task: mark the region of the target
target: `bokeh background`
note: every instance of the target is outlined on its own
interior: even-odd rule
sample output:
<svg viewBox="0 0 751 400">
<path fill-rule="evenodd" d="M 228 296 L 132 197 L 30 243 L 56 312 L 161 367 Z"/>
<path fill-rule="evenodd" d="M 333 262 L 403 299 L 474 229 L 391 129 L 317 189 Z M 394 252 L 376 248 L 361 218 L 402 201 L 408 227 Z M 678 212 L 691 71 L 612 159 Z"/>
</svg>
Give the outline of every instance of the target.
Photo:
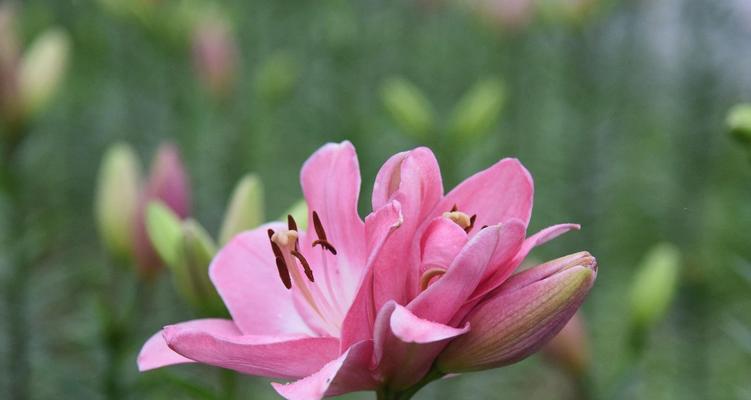
<svg viewBox="0 0 751 400">
<path fill-rule="evenodd" d="M 192 216 L 215 234 L 236 180 L 252 171 L 264 182 L 267 219 L 274 219 L 301 197 L 297 174 L 306 157 L 325 142 L 349 140 L 357 147 L 363 176 L 362 215 L 367 214 L 372 181 L 381 163 L 394 153 L 420 145 L 431 145 L 441 163 L 446 187 L 506 156 L 517 156 L 533 174 L 536 186 L 532 231 L 559 222 L 579 222 L 583 227 L 535 251 L 533 258 L 543 260 L 586 249 L 599 258 L 598 282 L 583 307 L 592 358 L 585 384 L 538 355 L 513 366 L 436 382 L 418 394 L 417 399 L 528 399 L 583 398 L 582 384 L 591 398 L 706 399 L 751 399 L 751 153 L 727 133 L 726 114 L 734 104 L 751 99 L 751 3 L 747 0 L 585 0 L 261 1 L 229 0 L 218 2 L 163 0 L 40 1 L 2 2 L 22 50 L 51 28 L 64 32 L 66 56 L 44 60 L 40 80 L 64 63 L 55 92 L 28 114 L 3 119 L 3 167 L 0 332 L 0 397 L 9 399 L 90 398 L 229 398 L 233 383 L 234 398 L 276 398 L 266 379 L 233 376 L 203 366 L 180 366 L 139 375 L 134 360 L 142 342 L 164 325 L 192 318 L 196 315 L 176 293 L 166 269 L 137 294 L 134 270 L 113 265 L 97 234 L 93 206 L 98 167 L 105 148 L 120 140 L 132 144 L 146 165 L 162 141 L 171 139 L 182 153 L 192 188 Z M 679 280 L 668 310 L 647 332 L 641 353 L 634 355 L 628 299 L 636 271 L 656 243 L 671 243 L 680 251 Z M 120 342 L 122 356 L 112 357 L 111 338 L 103 329 L 102 293 L 117 305 L 137 295 L 141 301 L 135 321 Z"/>
</svg>

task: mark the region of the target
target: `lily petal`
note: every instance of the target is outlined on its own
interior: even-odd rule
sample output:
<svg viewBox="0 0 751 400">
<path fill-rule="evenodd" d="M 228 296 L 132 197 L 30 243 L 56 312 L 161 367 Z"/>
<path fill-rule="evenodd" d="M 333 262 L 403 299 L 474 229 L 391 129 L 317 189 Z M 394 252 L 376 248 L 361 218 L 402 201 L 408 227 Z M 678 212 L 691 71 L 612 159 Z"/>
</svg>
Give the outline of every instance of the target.
<svg viewBox="0 0 751 400">
<path fill-rule="evenodd" d="M 324 228 L 328 240 L 337 250 L 335 261 L 328 266 L 335 270 L 329 271 L 330 276 L 337 281 L 332 283 L 336 290 L 343 290 L 347 288 L 355 288 L 362 274 L 366 259 L 364 224 L 357 210 L 361 180 L 358 159 L 353 145 L 346 141 L 338 144 L 329 143 L 314 153 L 303 165 L 300 178 L 305 199 L 308 205 L 308 238 L 310 242 L 317 237 L 313 226 L 312 212 L 316 211 Z M 351 299 L 352 293 L 345 297 Z"/>
<path fill-rule="evenodd" d="M 355 343 L 372 338 L 372 331 L 375 318 L 375 311 L 373 303 L 374 293 L 372 265 L 381 254 L 385 242 L 404 222 L 400 202 L 392 201 L 368 216 L 365 221 L 367 242 L 370 253 L 366 275 L 359 286 L 357 294 L 344 319 L 341 337 L 341 351 L 343 352 Z"/>
<path fill-rule="evenodd" d="M 533 181 L 530 174 L 517 159 L 506 158 L 487 169 L 468 178 L 451 191 L 437 206 L 434 212 L 434 216 L 449 210 L 455 205 L 462 211 L 470 215 L 477 214 L 476 226 L 495 225 L 513 218 L 523 221 L 525 228 L 529 222 L 531 214 L 533 199 Z"/>
<path fill-rule="evenodd" d="M 443 188 L 438 164 L 432 152 L 426 148 L 418 148 L 411 151 L 397 154 L 387 161 L 378 174 L 374 188 L 373 197 L 374 210 L 389 200 L 398 200 L 401 204 L 404 221 L 398 232 L 391 236 L 385 245 L 385 250 L 373 266 L 374 288 L 374 304 L 376 310 L 391 299 L 403 304 L 416 295 L 419 278 L 419 244 L 414 238 L 428 216 L 442 196 Z"/>
<path fill-rule="evenodd" d="M 468 241 L 467 235 L 461 227 L 449 219 L 442 217 L 436 217 L 430 224 L 423 235 L 421 241 L 421 274 L 426 268 L 436 267 L 447 268 L 456 256 Z"/>
<path fill-rule="evenodd" d="M 159 331 L 146 341 L 137 358 L 137 362 L 139 371 L 145 371 L 170 365 L 196 362 L 175 352 L 169 348 L 163 336 L 162 331 Z M 201 319 L 181 323 L 185 326 L 226 334 L 237 334 L 238 330 L 234 323 L 230 320 L 220 319 Z"/>
<path fill-rule="evenodd" d="M 316 400 L 349 392 L 374 389 L 377 384 L 371 377 L 369 367 L 372 356 L 373 346 L 372 340 L 368 340 L 357 343 L 339 357 L 325 365 L 318 371 L 313 374 L 295 382 L 287 384 L 272 383 L 273 388 L 282 396 L 290 400 Z"/>
<path fill-rule="evenodd" d="M 446 273 L 413 300 L 407 307 L 415 314 L 425 319 L 441 323 L 447 323 L 453 319 L 456 313 L 469 298 L 495 260 L 512 257 L 518 250 L 522 243 L 524 235 L 524 227 L 522 222 L 518 220 L 511 220 L 503 224 L 487 227 L 472 238 L 456 257 Z"/>
<path fill-rule="evenodd" d="M 284 228 L 282 224 L 272 223 L 236 236 L 217 254 L 209 268 L 210 277 L 238 327 L 244 334 L 254 334 L 267 335 L 293 333 L 312 334 L 311 330 L 297 312 L 293 300 L 293 292 L 286 289 L 280 280 L 267 233 L 268 229 L 280 230 Z"/>
<path fill-rule="evenodd" d="M 308 337 L 301 335 L 243 335 L 238 329 L 233 332 L 226 330 L 213 330 L 187 323 L 168 326 L 162 330 L 164 339 L 169 347 L 182 356 L 202 363 L 230 369 L 246 374 L 270 377 L 295 379 L 313 373 L 338 355 L 339 344 L 337 338 L 325 337 Z"/>
<path fill-rule="evenodd" d="M 592 286 L 596 277 L 596 264 L 593 258 L 589 257 L 562 266 L 558 269 L 544 267 L 542 273 L 535 271 L 517 279 L 513 285 L 503 286 L 489 298 L 475 307 L 467 317 L 473 328 L 471 332 L 451 342 L 437 360 L 438 367 L 445 372 L 463 372 L 493 368 L 514 363 L 532 354 L 559 332 L 580 306 Z M 553 271 L 558 271 L 550 275 L 546 275 Z"/>
<path fill-rule="evenodd" d="M 375 328 L 375 347 L 374 360 L 375 368 L 380 379 L 392 389 L 403 389 L 416 383 L 428 372 L 434 360 L 449 340 L 466 333 L 470 329 L 468 323 L 462 328 L 456 328 L 417 317 L 406 308 L 393 302 L 389 302 L 383 306 L 378 315 Z"/>
<path fill-rule="evenodd" d="M 527 238 L 524 242 L 519 252 L 515 257 L 513 263 L 518 266 L 534 248 L 546 243 L 571 230 L 580 230 L 580 224 L 565 223 L 567 224 L 559 224 L 548 227 Z"/>
</svg>

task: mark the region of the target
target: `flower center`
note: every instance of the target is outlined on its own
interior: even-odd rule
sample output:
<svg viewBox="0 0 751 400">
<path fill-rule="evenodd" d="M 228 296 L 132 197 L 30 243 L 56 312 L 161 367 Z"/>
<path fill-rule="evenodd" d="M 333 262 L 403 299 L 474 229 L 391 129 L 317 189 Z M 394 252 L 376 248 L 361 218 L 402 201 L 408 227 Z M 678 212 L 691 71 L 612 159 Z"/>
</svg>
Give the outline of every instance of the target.
<svg viewBox="0 0 751 400">
<path fill-rule="evenodd" d="M 269 229 L 268 234 L 280 278 L 286 289 L 294 289 L 298 293 L 313 312 L 319 316 L 328 328 L 329 333 L 336 333 L 340 328 L 340 324 L 343 317 L 337 307 L 332 306 L 335 302 L 329 287 L 331 302 L 315 283 L 314 275 L 309 263 L 300 251 L 299 242 L 299 234 L 296 222 L 292 216 L 288 214 L 288 229 L 277 231 Z M 313 211 L 313 224 L 318 237 L 313 243 L 313 247 L 320 245 L 324 253 L 327 251 L 336 256 L 336 249 L 328 240 L 317 212 Z M 326 254 L 322 254 L 323 272 L 328 275 L 326 264 Z"/>
<path fill-rule="evenodd" d="M 455 204 L 450 211 L 443 213 L 443 217 L 447 218 L 451 220 L 458 225 L 468 233 L 470 232 L 473 227 L 476 220 L 477 215 L 475 214 L 471 216 L 463 212 L 459 211 L 457 206 Z"/>
</svg>

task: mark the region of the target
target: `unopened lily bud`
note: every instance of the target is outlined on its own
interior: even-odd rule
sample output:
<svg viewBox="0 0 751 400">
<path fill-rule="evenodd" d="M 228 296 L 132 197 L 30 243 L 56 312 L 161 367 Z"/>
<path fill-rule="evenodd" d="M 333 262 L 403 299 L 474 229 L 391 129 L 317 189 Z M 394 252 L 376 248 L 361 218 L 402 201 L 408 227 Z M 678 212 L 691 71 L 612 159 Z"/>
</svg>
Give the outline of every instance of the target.
<svg viewBox="0 0 751 400">
<path fill-rule="evenodd" d="M 139 201 L 139 205 L 136 212 L 134 237 L 136 259 L 142 275 L 149 276 L 162 265 L 162 261 L 155 251 L 148 236 L 146 225 L 146 210 L 149 203 L 156 200 L 161 202 L 170 209 L 181 219 L 187 217 L 189 211 L 190 191 L 186 173 L 178 151 L 174 144 L 169 143 L 161 145 L 152 163 L 149 179 Z"/>
<path fill-rule="evenodd" d="M 47 105 L 50 100 L 57 91 L 67 66 L 70 48 L 70 40 L 67 33 L 60 29 L 54 28 L 46 31 L 36 38 L 22 57 L 19 72 L 19 93 L 21 98 L 23 113 L 27 115 L 33 115 Z"/>
<path fill-rule="evenodd" d="M 430 102 L 414 84 L 402 78 L 390 78 L 383 83 L 381 90 L 381 95 L 382 101 L 386 109 L 391 115 L 394 121 L 407 133 L 417 138 L 423 138 L 427 135 L 429 130 L 433 127 L 435 118 Z"/>
<path fill-rule="evenodd" d="M 220 232 L 219 239 L 220 244 L 224 245 L 236 234 L 249 229 L 257 227 L 264 222 L 264 209 L 263 188 L 262 183 L 258 177 L 252 174 L 243 177 L 238 183 L 234 190 L 226 211 Z"/>
<path fill-rule="evenodd" d="M 583 252 L 558 259 L 524 271 L 509 278 L 493 296 L 485 300 L 472 310 L 467 317 L 471 330 L 450 343 L 439 357 L 436 364 L 443 373 L 465 372 L 493 368 L 518 362 L 535 352 L 560 331 L 580 306 L 593 284 L 597 274 L 596 261 L 589 253 Z"/>
<path fill-rule="evenodd" d="M 257 92 L 260 97 L 268 102 L 273 104 L 282 100 L 291 94 L 299 78 L 300 72 L 300 65 L 293 55 L 285 51 L 277 51 L 269 56 L 259 67 L 255 77 L 255 83 Z"/>
<path fill-rule="evenodd" d="M 560 332 L 544 346 L 542 351 L 547 358 L 559 366 L 559 367 L 573 376 L 582 376 L 588 370 L 590 362 L 590 352 L 584 318 L 578 311 L 568 322 Z"/>
<path fill-rule="evenodd" d="M 489 131 L 498 119 L 505 99 L 505 90 L 502 81 L 496 78 L 486 78 L 476 83 L 464 96 L 457 105 L 452 115 L 450 124 L 452 132 L 459 138 L 465 140 L 477 140 Z"/>
<path fill-rule="evenodd" d="M 634 278 L 631 289 L 631 319 L 633 328 L 637 331 L 645 331 L 653 326 L 663 318 L 674 296 L 678 280 L 680 258 L 680 254 L 677 248 L 671 244 L 662 243 L 657 245 L 648 252 L 638 269 Z"/>
<path fill-rule="evenodd" d="M 168 265 L 175 265 L 177 258 L 178 246 L 182 236 L 182 223 L 179 217 L 170 209 L 161 202 L 155 201 L 149 204 L 147 208 L 146 219 L 146 225 L 149 239 L 153 247 L 161 259 Z"/>
<path fill-rule="evenodd" d="M 535 0 L 474 0 L 467 3 L 471 6 L 480 14 L 480 16 L 494 26 L 509 31 L 513 31 L 518 30 L 528 25 L 531 21 L 534 15 L 535 7 Z"/>
<path fill-rule="evenodd" d="M 116 257 L 131 257 L 134 250 L 133 235 L 135 216 L 138 201 L 140 186 L 140 163 L 134 151 L 128 144 L 118 143 L 109 147 L 103 157 L 99 172 L 95 202 L 95 214 L 100 236 L 108 250 Z"/>
<path fill-rule="evenodd" d="M 727 116 L 726 122 L 732 136 L 746 146 L 751 146 L 751 103 L 741 103 L 731 108 Z"/>
<path fill-rule="evenodd" d="M 188 219 L 181 226 L 181 236 L 178 242 L 175 264 L 169 264 L 177 290 L 197 312 L 203 315 L 210 316 L 220 316 L 226 313 L 221 299 L 209 278 L 208 268 L 217 250 L 213 241 L 202 226 L 192 219 Z"/>
<path fill-rule="evenodd" d="M 307 204 L 303 198 L 295 203 L 281 216 L 280 216 L 279 220 L 284 221 L 286 220 L 288 215 L 291 215 L 295 220 L 299 228 L 303 230 L 307 228 L 308 220 L 308 209 Z"/>
<path fill-rule="evenodd" d="M 232 28 L 226 18 L 216 14 L 197 21 L 192 36 L 192 53 L 194 66 L 201 81 L 211 94 L 218 98 L 226 96 L 232 88 L 236 77 L 239 51 Z"/>
<path fill-rule="evenodd" d="M 18 84 L 17 79 L 19 58 L 19 44 L 14 24 L 15 20 L 15 11 L 9 3 L 2 3 L 0 6 L 0 118 L 11 124 L 17 121 L 20 115 L 20 101 L 18 91 Z"/>
</svg>

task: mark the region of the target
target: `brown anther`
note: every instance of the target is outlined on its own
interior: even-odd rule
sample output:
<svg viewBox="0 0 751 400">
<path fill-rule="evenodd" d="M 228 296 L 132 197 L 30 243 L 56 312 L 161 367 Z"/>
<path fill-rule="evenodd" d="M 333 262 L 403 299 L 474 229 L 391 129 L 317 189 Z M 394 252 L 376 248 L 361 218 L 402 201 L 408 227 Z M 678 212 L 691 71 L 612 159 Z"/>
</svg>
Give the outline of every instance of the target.
<svg viewBox="0 0 751 400">
<path fill-rule="evenodd" d="M 291 289 L 292 285 L 290 275 L 286 263 L 282 257 L 278 257 L 275 259 L 278 270 L 280 278 L 287 289 Z"/>
<path fill-rule="evenodd" d="M 472 229 L 475 223 L 477 216 L 476 214 L 475 214 L 471 216 L 469 222 L 469 226 L 468 226 L 465 228 L 464 229 L 466 233 L 469 233 Z"/>
<path fill-rule="evenodd" d="M 325 231 L 318 215 L 316 211 L 313 211 L 312 215 L 313 219 L 313 223 L 314 229 L 318 237 L 318 239 L 312 242 L 312 247 L 319 245 L 330 252 L 334 255 L 338 254 L 334 247 L 327 239 Z"/>
<path fill-rule="evenodd" d="M 314 278 L 313 273 L 309 265 L 309 264 L 302 254 L 298 251 L 294 250 L 290 252 L 293 256 L 299 260 L 304 270 L 305 275 L 306 275 L 310 282 L 314 282 Z"/>
<path fill-rule="evenodd" d="M 420 291 L 423 291 L 427 289 L 430 283 L 433 278 L 441 276 L 446 273 L 446 269 L 438 267 L 433 267 L 424 272 L 421 277 L 419 283 L 420 287 Z"/>
<path fill-rule="evenodd" d="M 271 229 L 267 229 L 269 230 L 267 232 L 269 237 L 272 250 L 276 258 L 280 258 L 283 257 L 281 250 L 278 246 L 272 239 L 273 236 L 275 232 Z"/>
<path fill-rule="evenodd" d="M 488 227 L 488 225 L 484 225 L 481 227 L 481 231 L 482 230 Z"/>
<path fill-rule="evenodd" d="M 451 209 L 450 212 L 454 212 L 458 211 L 458 206 L 455 204 L 454 204 Z"/>
<path fill-rule="evenodd" d="M 297 231 L 298 229 L 296 222 L 291 214 L 288 214 L 287 218 L 288 224 L 288 229 L 291 230 Z"/>
</svg>

